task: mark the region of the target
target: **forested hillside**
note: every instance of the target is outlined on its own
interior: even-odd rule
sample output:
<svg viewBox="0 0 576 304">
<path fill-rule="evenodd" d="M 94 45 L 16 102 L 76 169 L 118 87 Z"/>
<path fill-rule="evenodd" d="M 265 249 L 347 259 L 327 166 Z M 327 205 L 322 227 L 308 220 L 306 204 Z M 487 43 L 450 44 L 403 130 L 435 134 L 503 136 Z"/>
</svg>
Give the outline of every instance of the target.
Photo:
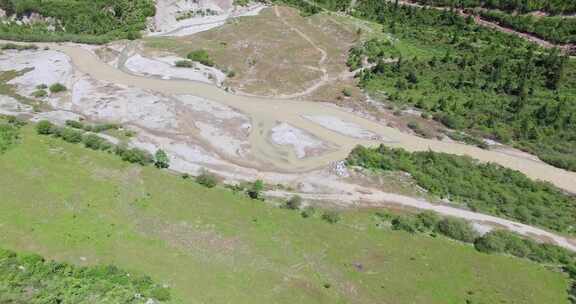
<svg viewBox="0 0 576 304">
<path fill-rule="evenodd" d="M 0 0 L 0 6 L 12 19 L 5 23 L 0 24 L 0 38 L 6 39 L 32 41 L 72 41 L 88 43 L 102 43 L 117 39 L 131 39 L 139 37 L 139 31 L 144 30 L 146 25 L 146 18 L 154 15 L 155 11 L 154 2 L 150 0 Z M 31 21 L 23 23 L 16 22 L 23 19 Z"/>
<path fill-rule="evenodd" d="M 362 57 L 367 57 L 375 66 L 359 75 L 361 85 L 373 95 L 401 106 L 406 105 L 413 106 L 430 113 L 438 120 L 450 128 L 466 130 L 478 136 L 490 137 L 505 143 L 510 143 L 539 156 L 543 160 L 553 165 L 571 170 L 576 170 L 576 78 L 576 62 L 554 49 L 543 49 L 520 38 L 478 26 L 470 18 L 466 19 L 451 12 L 402 6 L 378 0 L 364 0 L 359 3 L 354 15 L 380 22 L 391 35 L 388 39 L 372 40 L 351 51 L 349 63 L 352 70 L 359 65 Z M 397 58 L 398 62 L 394 64 L 385 64 L 385 58 Z"/>
</svg>

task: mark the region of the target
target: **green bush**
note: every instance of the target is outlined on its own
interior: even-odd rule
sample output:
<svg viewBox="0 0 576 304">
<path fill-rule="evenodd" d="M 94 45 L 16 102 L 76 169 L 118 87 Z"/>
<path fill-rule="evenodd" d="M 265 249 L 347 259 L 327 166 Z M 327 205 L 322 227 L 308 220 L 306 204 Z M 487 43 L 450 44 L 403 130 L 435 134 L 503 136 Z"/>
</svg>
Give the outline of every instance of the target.
<svg viewBox="0 0 576 304">
<path fill-rule="evenodd" d="M 451 238 L 461 241 L 471 243 L 475 241 L 477 234 L 468 222 L 460 219 L 450 218 L 446 218 L 437 223 L 437 231 L 442 234 Z"/>
<path fill-rule="evenodd" d="M 60 137 L 64 140 L 71 143 L 80 143 L 82 140 L 83 132 L 70 128 L 63 128 L 59 134 Z"/>
<path fill-rule="evenodd" d="M 47 96 L 49 94 L 44 90 L 37 90 L 32 93 L 32 94 L 33 97 L 38 98 L 42 98 Z"/>
<path fill-rule="evenodd" d="M 117 146 L 115 151 L 116 155 L 120 156 L 123 161 L 125 161 L 142 165 L 147 165 L 153 162 L 153 157 L 146 151 L 136 148 L 129 148 L 122 146 Z"/>
<path fill-rule="evenodd" d="M 51 93 L 58 93 L 66 91 L 67 89 L 64 85 L 59 83 L 55 83 L 49 87 L 49 89 Z"/>
<path fill-rule="evenodd" d="M 95 150 L 109 150 L 111 149 L 113 145 L 105 139 L 102 138 L 95 134 L 85 134 L 82 138 L 82 142 L 84 143 L 85 147 Z"/>
<path fill-rule="evenodd" d="M 218 180 L 216 176 L 208 171 L 203 169 L 199 176 L 196 177 L 196 182 L 199 184 L 204 186 L 208 188 L 212 188 L 216 186 L 218 184 Z"/>
<path fill-rule="evenodd" d="M 206 50 L 196 50 L 191 52 L 190 52 L 187 57 L 190 60 L 199 62 L 204 65 L 209 66 L 214 66 L 214 63 L 210 56 Z"/>
<path fill-rule="evenodd" d="M 36 130 L 38 134 L 44 135 L 48 135 L 53 134 L 55 126 L 50 122 L 46 120 L 42 120 L 44 121 L 39 121 L 36 126 Z"/>
</svg>

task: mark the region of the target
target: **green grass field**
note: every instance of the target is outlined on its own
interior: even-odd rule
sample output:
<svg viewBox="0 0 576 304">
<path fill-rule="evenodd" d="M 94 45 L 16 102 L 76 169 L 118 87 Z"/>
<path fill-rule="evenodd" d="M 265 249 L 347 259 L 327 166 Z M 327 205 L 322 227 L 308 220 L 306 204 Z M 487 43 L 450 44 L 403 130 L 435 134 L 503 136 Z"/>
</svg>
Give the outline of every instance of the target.
<svg viewBox="0 0 576 304">
<path fill-rule="evenodd" d="M 174 302 L 185 303 L 504 303 L 567 303 L 568 277 L 543 266 L 513 257 L 481 254 L 470 246 L 439 237 L 435 238 L 376 227 L 377 220 L 370 211 L 347 212 L 339 224 L 329 224 L 316 217 L 305 219 L 295 212 L 278 208 L 263 202 L 250 200 L 221 188 L 207 189 L 171 174 L 152 168 L 129 165 L 106 153 L 93 151 L 52 138 L 37 136 L 31 126 L 23 127 L 21 142 L 0 156 L 0 247 L 22 251 L 32 251 L 54 259 L 80 264 L 111 263 L 128 270 L 151 275 L 156 281 L 173 287 Z"/>
</svg>

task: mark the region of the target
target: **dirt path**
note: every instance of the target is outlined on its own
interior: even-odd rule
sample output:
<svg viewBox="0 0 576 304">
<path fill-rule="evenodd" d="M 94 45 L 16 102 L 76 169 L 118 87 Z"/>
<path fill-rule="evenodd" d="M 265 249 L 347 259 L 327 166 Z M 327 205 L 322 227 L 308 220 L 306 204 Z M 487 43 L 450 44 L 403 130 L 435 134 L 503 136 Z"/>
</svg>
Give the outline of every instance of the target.
<svg viewBox="0 0 576 304">
<path fill-rule="evenodd" d="M 325 63 L 327 59 L 328 55 L 326 51 L 318 46 L 310 37 L 300 30 L 288 22 L 283 18 L 278 6 L 275 6 L 274 9 L 276 15 L 282 23 L 288 27 L 292 31 L 296 32 L 301 38 L 305 40 L 315 49 L 319 52 L 321 56 L 318 62 L 318 67 L 314 68 L 322 73 L 322 77 L 316 83 L 302 91 L 296 93 L 277 96 L 281 98 L 292 99 L 297 98 L 308 95 L 317 90 L 317 89 L 331 81 L 328 76 L 328 72 Z"/>
</svg>

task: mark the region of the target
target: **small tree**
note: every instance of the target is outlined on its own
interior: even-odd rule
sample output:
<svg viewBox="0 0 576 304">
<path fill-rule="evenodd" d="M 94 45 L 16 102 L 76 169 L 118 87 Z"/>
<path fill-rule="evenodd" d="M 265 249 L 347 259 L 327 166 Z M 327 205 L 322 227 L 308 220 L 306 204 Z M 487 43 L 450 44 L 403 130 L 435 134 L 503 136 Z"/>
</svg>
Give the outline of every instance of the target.
<svg viewBox="0 0 576 304">
<path fill-rule="evenodd" d="M 285 207 L 288 209 L 295 210 L 300 209 L 300 208 L 302 204 L 302 198 L 298 195 L 293 195 L 287 202 L 286 200 Z"/>
<path fill-rule="evenodd" d="M 155 154 L 155 166 L 160 169 L 165 169 L 169 168 L 170 164 L 169 159 L 167 155 L 162 149 L 158 149 Z"/>
</svg>

